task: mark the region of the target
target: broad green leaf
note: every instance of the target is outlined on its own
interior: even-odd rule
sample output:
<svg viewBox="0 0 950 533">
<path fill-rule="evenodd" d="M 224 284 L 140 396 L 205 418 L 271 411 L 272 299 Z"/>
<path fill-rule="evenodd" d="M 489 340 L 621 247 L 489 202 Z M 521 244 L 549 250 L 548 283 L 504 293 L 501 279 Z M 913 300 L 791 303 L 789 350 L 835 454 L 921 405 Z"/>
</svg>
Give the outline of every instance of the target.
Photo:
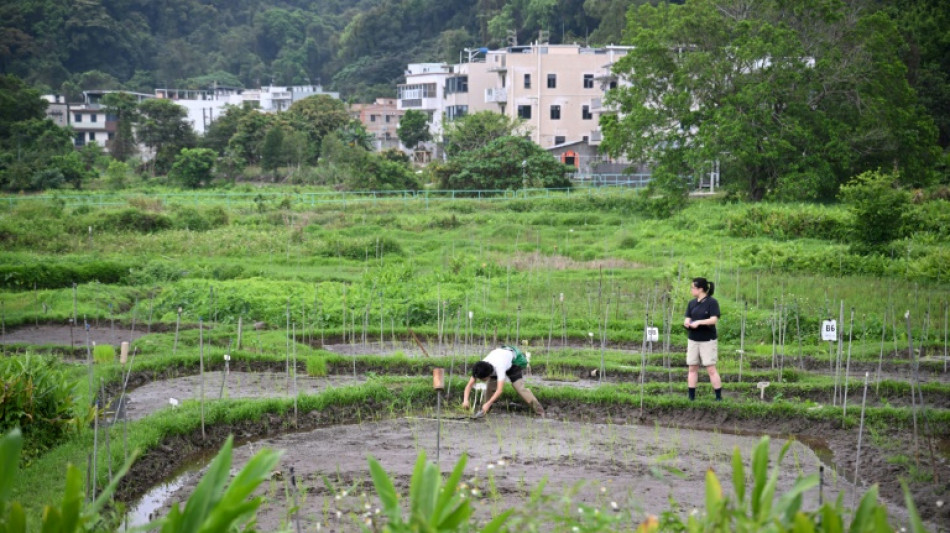
<svg viewBox="0 0 950 533">
<path fill-rule="evenodd" d="M 719 508 L 722 501 L 722 489 L 719 481 L 712 468 L 707 470 L 705 477 L 705 495 L 706 511 L 710 520 L 714 522 L 718 521 Z"/>
<path fill-rule="evenodd" d="M 751 495 L 752 511 L 754 516 L 760 516 L 761 494 L 765 487 L 767 480 L 768 454 L 770 440 L 767 435 L 760 440 L 753 453 L 753 490 Z"/>
<path fill-rule="evenodd" d="M 225 486 L 231 463 L 233 440 L 233 436 L 229 436 L 225 443 L 209 467 L 207 471 L 186 503 L 177 533 L 196 533 L 208 516 L 210 510 L 214 505 Z"/>
<path fill-rule="evenodd" d="M 210 511 L 209 515 L 203 522 L 201 531 L 222 531 L 232 528 L 243 519 L 246 515 L 250 515 L 260 505 L 260 499 L 255 499 L 250 502 L 245 502 L 253 491 L 268 477 L 279 460 L 282 453 L 270 450 L 261 450 L 245 465 L 232 481 L 222 497 L 218 500 Z"/>
<path fill-rule="evenodd" d="M 9 505 L 6 520 L 6 533 L 26 533 L 26 518 L 24 510 L 22 506 L 19 502 L 14 502 Z"/>
<path fill-rule="evenodd" d="M 453 470 L 449 478 L 442 486 L 442 490 L 437 502 L 436 507 L 440 520 L 447 512 L 455 512 L 451 509 L 447 509 L 447 504 L 455 497 L 459 483 L 464 473 L 464 469 L 467 462 L 467 455 L 463 453 Z"/>
<path fill-rule="evenodd" d="M 508 509 L 491 520 L 481 531 L 481 533 L 498 533 L 513 512 L 513 509 Z"/>
<path fill-rule="evenodd" d="M 776 513 L 781 514 L 785 516 L 786 521 L 791 521 L 793 516 L 797 514 L 801 505 L 801 496 L 806 492 L 817 486 L 819 482 L 819 475 L 815 473 L 798 479 L 793 487 L 781 496 L 776 504 Z"/>
<path fill-rule="evenodd" d="M 874 510 L 877 505 L 877 501 L 878 489 L 877 485 L 873 485 L 865 494 L 862 498 L 854 514 L 849 530 L 850 533 L 858 533 L 870 529 L 873 519 Z"/>
<path fill-rule="evenodd" d="M 439 530 L 452 531 L 456 531 L 461 525 L 463 523 L 467 522 L 472 513 L 469 500 L 463 500 L 447 516 L 437 521 L 436 525 Z"/>
<path fill-rule="evenodd" d="M 0 439 L 0 510 L 3 509 L 8 499 L 13 487 L 14 482 L 17 478 L 18 465 L 23 444 L 22 434 L 18 428 L 14 428 Z"/>
<path fill-rule="evenodd" d="M 391 479 L 375 458 L 370 457 L 369 461 L 371 476 L 378 495 L 382 504 L 383 509 L 391 524 L 402 523 L 401 510 L 399 506 L 397 493 Z"/>
<path fill-rule="evenodd" d="M 809 519 L 808 516 L 801 512 L 796 512 L 794 519 L 793 533 L 814 533 L 815 531 L 814 525 L 812 523 Z"/>
<path fill-rule="evenodd" d="M 739 505 L 743 504 L 745 499 L 745 481 L 744 466 L 739 448 L 737 445 L 734 449 L 732 460 L 733 472 L 733 481 L 734 489 Z"/>
<path fill-rule="evenodd" d="M 61 509 L 61 516 L 62 520 L 61 527 L 63 531 L 78 531 L 80 527 L 82 508 L 85 497 L 84 490 L 84 484 L 81 472 L 74 465 L 67 465 L 66 486 Z"/>
<path fill-rule="evenodd" d="M 926 531 L 912 498 L 909 490 L 905 482 L 901 480 L 901 484 L 904 495 L 906 507 L 908 512 L 910 523 L 910 528 L 912 533 L 925 533 Z"/>
</svg>

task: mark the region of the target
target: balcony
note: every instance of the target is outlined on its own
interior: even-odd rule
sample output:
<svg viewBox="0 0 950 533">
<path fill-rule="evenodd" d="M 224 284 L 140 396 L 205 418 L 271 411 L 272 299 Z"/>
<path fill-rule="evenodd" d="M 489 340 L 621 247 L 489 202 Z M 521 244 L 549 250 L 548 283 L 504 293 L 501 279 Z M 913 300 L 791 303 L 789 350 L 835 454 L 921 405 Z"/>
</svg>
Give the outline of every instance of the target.
<svg viewBox="0 0 950 533">
<path fill-rule="evenodd" d="M 507 103 L 507 90 L 503 88 L 495 88 L 493 89 L 485 89 L 485 103 Z"/>
<path fill-rule="evenodd" d="M 590 132 L 589 143 L 592 145 L 598 145 L 602 142 L 603 138 L 603 133 L 599 130 L 594 130 Z"/>
<path fill-rule="evenodd" d="M 590 111 L 593 112 L 600 112 L 604 110 L 603 105 L 603 98 L 595 98 L 591 100 Z"/>
<path fill-rule="evenodd" d="M 400 109 L 411 108 L 417 108 L 422 107 L 422 98 L 415 98 L 413 99 L 402 99 L 400 102 Z"/>
<path fill-rule="evenodd" d="M 495 61 L 492 62 L 488 69 L 491 72 L 502 72 L 507 71 L 506 60 L 506 56 L 501 54 L 500 59 L 496 56 Z"/>
</svg>

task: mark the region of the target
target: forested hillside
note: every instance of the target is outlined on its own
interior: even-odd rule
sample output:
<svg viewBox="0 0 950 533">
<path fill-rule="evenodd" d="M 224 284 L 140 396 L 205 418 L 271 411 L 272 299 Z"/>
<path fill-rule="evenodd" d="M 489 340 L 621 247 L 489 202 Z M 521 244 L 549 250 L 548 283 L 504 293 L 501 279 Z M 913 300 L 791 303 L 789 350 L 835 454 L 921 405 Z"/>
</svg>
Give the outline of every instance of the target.
<svg viewBox="0 0 950 533">
<path fill-rule="evenodd" d="M 352 100 L 370 100 L 377 96 L 393 96 L 407 62 L 454 61 L 465 46 L 503 46 L 512 31 L 522 43 L 534 40 L 543 29 L 551 42 L 586 42 L 596 45 L 624 42 L 623 29 L 643 0 L 319 0 L 0 0 L 0 73 L 14 74 L 36 88 L 75 96 L 82 89 L 114 87 L 150 92 L 157 86 L 198 87 L 211 84 L 240 85 L 321 83 Z M 907 78 L 940 129 L 940 145 L 947 147 L 950 136 L 950 12 L 938 2 L 922 0 L 867 0 L 861 11 L 883 11 L 895 20 L 905 42 L 896 44 L 907 67 Z M 830 9 L 818 1 L 813 9 Z"/>
</svg>

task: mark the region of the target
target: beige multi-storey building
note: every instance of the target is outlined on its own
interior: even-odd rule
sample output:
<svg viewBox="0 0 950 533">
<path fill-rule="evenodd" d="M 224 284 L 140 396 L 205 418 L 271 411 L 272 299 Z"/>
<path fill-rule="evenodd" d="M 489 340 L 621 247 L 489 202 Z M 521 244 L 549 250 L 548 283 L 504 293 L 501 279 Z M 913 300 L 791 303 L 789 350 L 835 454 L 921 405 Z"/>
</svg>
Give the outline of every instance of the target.
<svg viewBox="0 0 950 533">
<path fill-rule="evenodd" d="M 404 112 L 397 108 L 396 99 L 390 98 L 377 98 L 374 103 L 366 104 L 355 103 L 349 106 L 350 116 L 355 120 L 359 120 L 374 139 L 374 147 L 377 151 L 390 148 L 398 148 L 400 144 L 397 131 L 400 119 Z"/>
<path fill-rule="evenodd" d="M 610 71 L 613 63 L 628 52 L 629 47 L 611 46 L 600 48 L 591 48 L 578 45 L 533 44 L 488 51 L 481 57 L 456 65 L 434 64 L 412 64 L 406 72 L 406 83 L 398 86 L 398 109 L 421 109 L 431 116 L 431 130 L 435 139 L 440 139 L 444 121 L 478 111 L 490 110 L 523 120 L 525 134 L 543 148 L 581 142 L 597 145 L 600 139 L 598 115 L 603 110 L 601 104 L 605 91 L 617 83 Z"/>
</svg>

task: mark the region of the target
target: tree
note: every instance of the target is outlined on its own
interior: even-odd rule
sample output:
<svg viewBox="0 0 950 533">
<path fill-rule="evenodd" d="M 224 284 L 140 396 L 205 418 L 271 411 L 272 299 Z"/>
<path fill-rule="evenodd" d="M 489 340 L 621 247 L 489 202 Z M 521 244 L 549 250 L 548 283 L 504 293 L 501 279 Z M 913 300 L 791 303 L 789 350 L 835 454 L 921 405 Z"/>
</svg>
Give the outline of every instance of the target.
<svg viewBox="0 0 950 533">
<path fill-rule="evenodd" d="M 264 170 L 269 171 L 273 171 L 280 167 L 284 163 L 283 152 L 283 132 L 280 126 L 269 129 L 265 135 L 263 145 L 261 149 L 261 165 Z"/>
<path fill-rule="evenodd" d="M 707 172 L 719 160 L 724 185 L 757 200 L 767 197 L 783 199 L 833 199 L 842 183 L 862 171 L 883 166 L 900 168 L 902 180 L 921 184 L 930 182 L 935 155 L 935 127 L 917 103 L 894 45 L 900 38 L 893 23 L 881 13 L 861 14 L 857 7 L 844 3 L 830 3 L 818 10 L 807 0 L 757 2 L 693 0 L 681 5 L 644 5 L 628 13 L 626 44 L 634 47 L 614 68 L 623 83 L 608 95 L 607 104 L 614 106 L 618 114 L 602 116 L 603 148 L 612 156 L 626 155 L 635 160 L 652 162 L 676 195 L 686 190 L 683 182 Z"/>
<path fill-rule="evenodd" d="M 286 113 L 293 128 L 306 133 L 310 142 L 314 146 L 319 146 L 324 136 L 349 123 L 351 119 L 344 103 L 340 100 L 324 94 L 318 94 L 293 103 Z"/>
<path fill-rule="evenodd" d="M 515 130 L 521 125 L 522 120 L 490 111 L 481 111 L 472 114 L 466 115 L 446 124 L 443 136 L 446 153 L 450 158 L 462 152 L 474 150 L 482 147 L 499 138 L 514 135 Z"/>
<path fill-rule="evenodd" d="M 427 114 L 421 111 L 410 109 L 403 116 L 400 120 L 397 130 L 397 134 L 402 144 L 413 151 L 420 143 L 431 140 L 431 135 L 429 129 Z"/>
<path fill-rule="evenodd" d="M 186 148 L 181 150 L 169 173 L 169 178 L 189 188 L 198 188 L 207 183 L 211 180 L 216 157 L 215 151 L 204 148 Z"/>
<path fill-rule="evenodd" d="M 109 141 L 110 155 L 118 161 L 125 161 L 136 154 L 138 150 L 134 139 L 133 126 L 139 117 L 136 97 L 128 93 L 120 92 L 114 92 L 104 95 L 103 100 L 107 113 L 115 116 L 117 121 L 115 133 L 113 139 Z"/>
<path fill-rule="evenodd" d="M 520 137 L 501 137 L 478 149 L 460 154 L 443 165 L 439 165 L 434 169 L 443 189 L 487 190 L 504 189 L 520 189 L 524 187 L 569 188 L 572 184 L 567 176 L 575 168 L 563 164 L 549 153 L 530 140 Z"/>
<path fill-rule="evenodd" d="M 138 140 L 154 151 L 153 172 L 166 173 L 170 169 L 178 154 L 184 148 L 190 148 L 196 145 L 196 137 L 191 125 L 186 121 L 187 114 L 186 109 L 169 100 L 163 99 L 149 99 L 141 102 L 138 107 L 140 115 L 138 134 Z"/>
</svg>

